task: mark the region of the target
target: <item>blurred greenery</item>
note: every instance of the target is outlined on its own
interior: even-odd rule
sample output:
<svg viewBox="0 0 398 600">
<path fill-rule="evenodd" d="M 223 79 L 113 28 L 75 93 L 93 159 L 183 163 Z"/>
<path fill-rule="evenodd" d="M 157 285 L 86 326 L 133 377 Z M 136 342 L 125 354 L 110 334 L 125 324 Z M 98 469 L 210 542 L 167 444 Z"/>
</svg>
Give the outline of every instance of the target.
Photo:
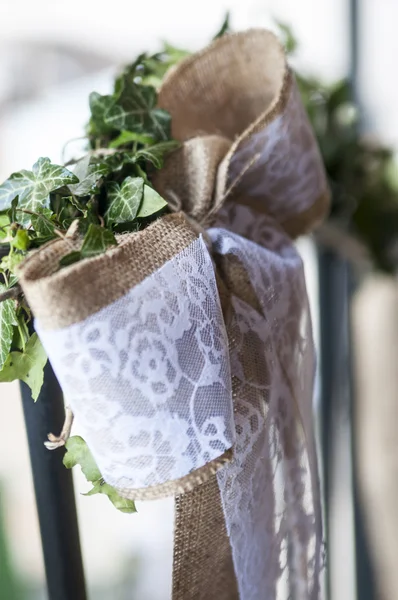
<svg viewBox="0 0 398 600">
<path fill-rule="evenodd" d="M 0 481 L 0 600 L 45 600 L 46 596 L 44 582 L 25 580 L 16 570 L 13 563 L 6 527 L 6 516 L 3 487 Z M 119 566 L 118 584 L 113 581 L 108 585 L 103 582 L 89 582 L 89 598 L 97 600 L 134 600 L 137 589 L 140 570 L 142 566 L 142 558 L 134 553 L 126 556 Z"/>
<path fill-rule="evenodd" d="M 330 220 L 343 230 L 359 239 L 368 250 L 377 268 L 394 274 L 397 270 L 398 260 L 398 165 L 393 150 L 373 140 L 368 139 L 360 132 L 360 112 L 354 101 L 349 79 L 345 79 L 329 85 L 315 78 L 306 76 L 296 72 L 296 77 L 303 101 L 316 134 L 327 172 L 332 192 L 332 204 Z M 297 48 L 297 43 L 289 27 L 279 23 L 280 35 L 287 51 L 292 55 Z"/>
<path fill-rule="evenodd" d="M 0 481 L 0 600 L 45 600 L 46 596 L 43 584 L 38 581 L 25 581 L 15 568 L 13 562 L 6 527 L 6 516 L 3 487 Z M 101 582 L 89 582 L 89 598 L 99 600 L 134 600 L 137 589 L 140 569 L 142 568 L 142 558 L 134 553 L 126 556 L 119 566 L 118 583 L 113 581 L 108 584 Z"/>
<path fill-rule="evenodd" d="M 0 483 L 0 600 L 22 600 L 22 591 L 14 568 L 6 534 L 5 521 L 5 514 L 3 502 L 3 489 Z"/>
</svg>

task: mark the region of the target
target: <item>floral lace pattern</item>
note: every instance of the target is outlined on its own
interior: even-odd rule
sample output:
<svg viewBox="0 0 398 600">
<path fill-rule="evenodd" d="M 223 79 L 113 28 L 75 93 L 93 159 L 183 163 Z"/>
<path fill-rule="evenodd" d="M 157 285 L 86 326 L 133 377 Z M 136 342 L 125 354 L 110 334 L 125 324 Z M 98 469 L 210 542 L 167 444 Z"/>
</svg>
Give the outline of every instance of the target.
<svg viewBox="0 0 398 600">
<path fill-rule="evenodd" d="M 319 150 L 309 120 L 302 103 L 297 85 L 292 75 L 287 105 L 284 110 L 271 121 L 268 125 L 244 140 L 232 158 L 229 169 L 229 184 L 231 184 L 256 155 L 257 159 L 242 178 L 234 192 L 237 196 L 257 198 L 266 206 L 267 212 L 279 221 L 291 218 L 308 209 L 323 195 L 327 193 L 327 182 Z"/>
<path fill-rule="evenodd" d="M 156 272 L 119 299 L 80 323 L 56 331 L 42 330 L 36 321 L 36 327 L 67 399 L 78 418 L 84 436 L 106 481 L 114 486 L 132 489 L 157 485 L 183 476 L 219 457 L 234 444 L 234 432 L 228 342 L 219 302 L 212 262 L 203 240 L 199 238 Z"/>
<path fill-rule="evenodd" d="M 272 219 L 254 213 L 246 207 L 230 204 L 220 214 L 218 226 L 228 226 L 229 231 L 219 228 L 208 230 L 213 242 L 213 253 L 232 294 L 233 316 L 227 328 L 231 346 L 230 358 L 234 401 L 236 438 L 233 461 L 217 474 L 241 598 L 245 600 L 258 600 L 261 589 L 261 598 L 287 600 L 294 589 L 294 597 L 303 600 L 316 600 L 319 596 L 319 579 L 322 533 L 311 409 L 314 366 L 313 343 L 301 260 L 290 240 Z M 249 294 L 243 297 L 236 277 L 229 282 L 225 261 L 239 263 L 253 286 L 259 304 L 254 304 Z"/>
</svg>

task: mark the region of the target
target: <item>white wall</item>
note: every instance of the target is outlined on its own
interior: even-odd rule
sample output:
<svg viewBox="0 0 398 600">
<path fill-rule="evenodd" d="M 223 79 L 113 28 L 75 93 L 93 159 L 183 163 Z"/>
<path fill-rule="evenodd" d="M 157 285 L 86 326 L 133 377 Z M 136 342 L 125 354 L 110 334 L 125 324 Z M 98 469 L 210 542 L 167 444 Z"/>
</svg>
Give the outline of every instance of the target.
<svg viewBox="0 0 398 600">
<path fill-rule="evenodd" d="M 226 11 L 231 10 L 234 27 L 241 28 L 267 25 L 273 16 L 293 24 L 298 35 L 302 41 L 302 57 L 306 64 L 329 76 L 340 76 L 346 68 L 346 52 L 342 24 L 345 19 L 347 2 L 343 0 L 225 0 L 203 0 L 196 2 L 189 0 L 114 0 L 108 5 L 97 0 L 3 0 L 0 4 L 1 41 L 20 39 L 61 41 L 112 55 L 117 60 L 129 60 L 138 48 L 155 48 L 157 39 L 167 38 L 178 44 L 192 48 L 205 44 L 221 22 Z"/>
<path fill-rule="evenodd" d="M 398 15 L 398 2 L 394 0 L 360 0 L 362 18 L 361 25 L 362 42 L 361 47 L 360 78 L 360 95 L 365 114 L 365 126 L 372 133 L 398 148 L 398 85 L 396 75 L 397 71 L 398 41 L 397 29 Z"/>
</svg>

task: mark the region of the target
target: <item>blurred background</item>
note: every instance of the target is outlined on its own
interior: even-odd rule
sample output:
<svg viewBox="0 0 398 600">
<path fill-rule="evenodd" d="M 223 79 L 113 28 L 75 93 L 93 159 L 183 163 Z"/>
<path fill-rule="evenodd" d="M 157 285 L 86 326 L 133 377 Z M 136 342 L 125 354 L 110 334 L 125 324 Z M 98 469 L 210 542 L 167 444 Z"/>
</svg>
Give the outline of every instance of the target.
<svg viewBox="0 0 398 600">
<path fill-rule="evenodd" d="M 88 117 L 88 96 L 91 91 L 109 92 L 116 69 L 144 50 L 156 51 L 163 40 L 189 50 L 200 49 L 212 38 L 229 10 L 233 29 L 264 26 L 274 29 L 278 20 L 290 26 L 299 44 L 292 63 L 302 72 L 330 83 L 353 74 L 353 53 L 356 97 L 361 109 L 361 127 L 364 134 L 398 149 L 398 86 L 394 75 L 398 41 L 395 30 L 398 17 L 398 3 L 394 0 L 357 0 L 357 44 L 353 50 L 352 29 L 353 5 L 347 0 L 201 0 L 198 4 L 181 0 L 113 0 L 109 3 L 90 0 L 2 0 L 0 4 L 0 181 L 19 168 L 30 168 L 38 156 L 49 156 L 54 163 L 61 163 L 64 142 L 81 136 Z M 318 253 L 313 240 L 299 241 L 306 268 L 316 338 L 321 357 L 313 409 L 318 422 L 325 497 L 325 520 L 329 551 L 325 582 L 329 600 L 398 599 L 397 557 L 398 507 L 398 414 L 396 362 L 398 347 L 398 296 L 395 276 L 374 271 L 368 266 L 353 266 L 329 251 Z M 102 495 L 87 499 L 80 494 L 89 488 L 78 471 L 74 475 L 84 565 L 90 600 L 168 600 L 171 577 L 173 514 L 172 500 L 138 505 L 138 515 L 118 514 Z M 46 598 L 44 570 L 27 443 L 18 384 L 0 385 L 0 600 L 38 600 Z"/>
</svg>

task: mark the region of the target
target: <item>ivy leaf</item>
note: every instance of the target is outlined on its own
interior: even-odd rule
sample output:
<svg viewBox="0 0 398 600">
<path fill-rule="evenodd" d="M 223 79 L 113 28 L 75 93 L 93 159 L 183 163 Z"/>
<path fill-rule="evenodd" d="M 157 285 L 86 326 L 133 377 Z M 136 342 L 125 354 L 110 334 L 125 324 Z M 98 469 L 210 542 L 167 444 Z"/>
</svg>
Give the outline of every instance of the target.
<svg viewBox="0 0 398 600">
<path fill-rule="evenodd" d="M 9 216 L 6 214 L 0 214 L 0 243 L 8 239 L 10 232 L 9 228 L 10 222 Z"/>
<path fill-rule="evenodd" d="M 91 223 L 84 238 L 82 247 L 80 252 L 81 254 L 81 258 L 90 258 L 103 253 L 112 245 L 118 245 L 112 232 L 98 225 Z"/>
<path fill-rule="evenodd" d="M 98 184 L 100 180 L 110 172 L 108 165 L 103 162 L 96 162 L 89 154 L 77 162 L 74 171 L 75 176 L 79 179 L 79 183 L 69 185 L 70 192 L 76 196 L 84 197 L 94 194 L 98 191 Z"/>
<path fill-rule="evenodd" d="M 126 161 L 124 154 L 127 153 L 122 150 L 109 155 L 104 156 L 102 159 L 107 165 L 110 171 L 114 174 L 118 173 L 123 167 Z"/>
<path fill-rule="evenodd" d="M 176 64 L 185 58 L 191 55 L 191 52 L 184 49 L 178 48 L 170 44 L 171 43 L 163 42 L 163 48 L 162 55 L 164 59 L 168 66 L 171 66 Z"/>
<path fill-rule="evenodd" d="M 147 185 L 144 185 L 144 193 L 143 200 L 141 204 L 140 209 L 137 215 L 137 218 L 146 218 L 158 212 L 166 207 L 167 203 L 154 189 Z"/>
<path fill-rule="evenodd" d="M 70 469 L 79 464 L 88 482 L 92 483 L 94 487 L 85 495 L 90 496 L 98 493 L 106 495 L 118 510 L 127 513 L 134 513 L 136 510 L 134 502 L 121 497 L 115 488 L 105 483 L 93 457 L 85 441 L 79 436 L 71 436 L 66 443 L 66 453 L 63 460 L 64 465 Z"/>
<path fill-rule="evenodd" d="M 81 260 L 82 256 L 80 251 L 72 251 L 64 256 L 60 259 L 59 264 L 62 267 L 68 266 L 77 262 Z"/>
<path fill-rule="evenodd" d="M 131 143 L 139 143 L 145 145 L 150 145 L 154 143 L 155 139 L 149 135 L 139 134 L 135 132 L 129 131 L 122 131 L 119 136 L 109 143 L 109 147 L 116 149 L 124 145 Z"/>
<path fill-rule="evenodd" d="M 220 29 L 214 37 L 213 40 L 215 40 L 223 36 L 231 31 L 230 22 L 230 14 L 231 13 L 227 12 L 223 22 Z"/>
<path fill-rule="evenodd" d="M 145 85 L 151 85 L 157 89 L 160 87 L 165 74 L 171 67 L 179 62 L 186 57 L 190 55 L 190 52 L 173 46 L 167 43 L 164 43 L 162 51 L 151 56 L 144 55 L 141 59 L 141 63 L 136 66 L 136 75 L 142 77 L 142 83 Z"/>
<path fill-rule="evenodd" d="M 86 209 L 85 205 L 81 202 L 79 200 L 76 196 L 68 196 L 63 198 L 64 201 L 71 204 L 78 210 L 85 215 Z"/>
<path fill-rule="evenodd" d="M 18 324 L 15 306 L 15 302 L 11 299 L 0 302 L 0 373 L 9 354 L 13 337 L 14 330 L 13 326 Z M 4 285 L 0 283 L 0 293 L 4 292 L 8 288 Z"/>
<path fill-rule="evenodd" d="M 12 174 L 0 187 L 0 211 L 10 208 L 14 199 L 18 198 L 18 207 L 21 209 L 26 209 L 33 212 L 37 212 L 44 207 L 49 207 L 49 193 L 65 185 L 70 184 L 77 183 L 77 177 L 64 167 L 52 164 L 49 158 L 40 158 L 33 167 L 32 171 L 24 170 Z M 25 224 L 30 223 L 31 219 L 30 215 L 20 213 L 16 220 L 20 223 Z"/>
<path fill-rule="evenodd" d="M 107 95 L 101 95 L 96 92 L 92 92 L 89 97 L 89 103 L 91 114 L 91 118 L 89 126 L 90 132 L 92 134 L 109 134 L 113 129 L 104 121 L 105 113 L 107 112 L 114 102 L 113 96 Z"/>
<path fill-rule="evenodd" d="M 115 182 L 110 182 L 107 187 L 109 204 L 105 214 L 105 218 L 108 224 L 117 224 L 132 221 L 135 219 L 143 197 L 144 189 L 144 180 L 140 177 L 128 177 L 122 182 L 121 186 Z"/>
<path fill-rule="evenodd" d="M 284 23 L 280 22 L 281 21 L 276 21 L 276 25 L 278 26 L 282 40 L 284 46 L 287 54 L 291 55 L 295 52 L 298 46 L 297 40 L 294 36 L 290 27 Z"/>
<path fill-rule="evenodd" d="M 18 266 L 24 260 L 25 256 L 23 253 L 17 252 L 11 252 L 2 259 L 0 264 L 2 269 L 10 271 L 10 273 L 15 274 Z"/>
<path fill-rule="evenodd" d="M 94 487 L 88 492 L 83 495 L 87 496 L 91 496 L 97 494 L 102 494 L 106 495 L 115 507 L 115 508 L 124 513 L 130 514 L 137 512 L 134 501 L 124 498 L 120 496 L 116 489 L 102 480 L 95 482 Z"/>
<path fill-rule="evenodd" d="M 11 275 L 13 276 L 9 277 L 8 284 L 8 288 L 10 288 L 14 286 L 18 283 L 18 279 L 20 279 L 15 275 Z M 26 309 L 26 306 L 23 307 Z"/>
<path fill-rule="evenodd" d="M 57 216 L 57 219 L 63 229 L 67 230 L 75 219 L 76 209 L 75 211 L 75 206 L 71 204 L 67 198 L 63 198 L 63 202 L 59 209 Z"/>
<path fill-rule="evenodd" d="M 9 354 L 0 373 L 0 382 L 10 382 L 18 379 L 23 381 L 31 388 L 33 400 L 37 400 L 41 388 L 43 383 L 43 370 L 47 360 L 46 354 L 36 333 L 34 333 L 29 339 L 23 352 L 14 351 Z"/>
<path fill-rule="evenodd" d="M 169 140 L 171 141 L 161 142 L 150 147 L 138 151 L 135 155 L 135 160 L 139 160 L 141 158 L 150 162 L 158 169 L 162 169 L 164 162 L 164 158 L 171 152 L 175 150 L 181 146 L 179 142 L 175 140 Z"/>
<path fill-rule="evenodd" d="M 32 226 L 36 233 L 43 237 L 49 238 L 54 236 L 54 232 L 55 226 L 51 219 L 53 214 L 51 210 L 47 208 L 43 208 L 36 214 L 31 216 L 31 222 Z"/>
<path fill-rule="evenodd" d="M 80 465 L 83 473 L 88 481 L 93 483 L 98 480 L 100 480 L 102 476 L 88 447 L 84 439 L 79 436 L 71 436 L 66 443 L 66 452 L 63 459 L 63 462 L 66 468 L 70 469 L 77 465 Z"/>
<path fill-rule="evenodd" d="M 87 203 L 82 206 L 80 210 L 82 210 L 83 214 L 83 218 L 79 219 L 79 229 L 80 233 L 86 235 L 88 228 L 91 223 L 98 224 L 99 222 L 98 214 L 99 210 L 98 205 L 98 199 L 94 197 L 90 199 Z"/>
<path fill-rule="evenodd" d="M 137 84 L 131 79 L 126 76 L 119 80 L 119 86 L 118 97 L 114 104 L 107 110 L 104 119 L 105 123 L 113 129 L 135 131 L 138 133 L 149 134 L 153 135 L 156 139 L 167 140 L 170 136 L 170 132 L 171 116 L 163 109 L 156 108 L 157 100 L 157 94 L 155 88 Z"/>
<path fill-rule="evenodd" d="M 30 335 L 28 325 L 26 320 L 27 316 L 21 310 L 17 312 L 17 325 L 14 329 L 14 333 L 13 337 L 12 346 L 13 348 L 17 348 L 21 350 L 24 350 L 29 339 Z"/>
<path fill-rule="evenodd" d="M 16 232 L 11 244 L 13 247 L 24 252 L 26 252 L 29 246 L 30 241 L 28 231 L 25 229 L 20 228 Z"/>
</svg>

